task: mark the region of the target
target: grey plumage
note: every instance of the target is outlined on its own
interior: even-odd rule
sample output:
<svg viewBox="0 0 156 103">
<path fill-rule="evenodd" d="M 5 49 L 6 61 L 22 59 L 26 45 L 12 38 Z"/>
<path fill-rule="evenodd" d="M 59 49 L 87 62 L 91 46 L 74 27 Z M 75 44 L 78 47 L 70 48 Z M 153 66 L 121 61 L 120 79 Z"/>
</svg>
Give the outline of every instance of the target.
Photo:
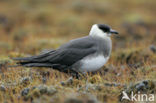
<svg viewBox="0 0 156 103">
<path fill-rule="evenodd" d="M 64 71 L 72 69 L 73 67 L 77 69 L 81 67 L 81 63 L 80 61 L 84 58 L 90 56 L 90 55 L 101 54 L 105 57 L 109 57 L 109 56 L 111 52 L 112 45 L 111 43 L 111 39 L 107 38 L 102 38 L 99 36 L 90 35 L 84 37 L 72 40 L 69 42 L 63 45 L 59 48 L 55 50 L 49 50 L 38 55 L 29 57 L 19 58 L 13 58 L 19 62 L 16 62 L 22 66 L 29 67 L 50 67 L 56 69 L 60 71 Z M 109 27 L 105 28 L 108 29 L 108 28 Z M 101 25 L 100 26 L 102 29 Z M 107 31 L 108 33 L 108 30 Z M 94 32 L 95 34 L 95 31 Z"/>
</svg>

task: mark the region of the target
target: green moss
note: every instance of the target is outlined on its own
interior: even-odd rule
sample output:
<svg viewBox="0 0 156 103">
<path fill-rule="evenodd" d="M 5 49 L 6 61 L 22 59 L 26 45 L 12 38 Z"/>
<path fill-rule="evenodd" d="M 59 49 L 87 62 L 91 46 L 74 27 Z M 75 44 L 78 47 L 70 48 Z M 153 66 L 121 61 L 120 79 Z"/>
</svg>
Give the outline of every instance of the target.
<svg viewBox="0 0 156 103">
<path fill-rule="evenodd" d="M 1 56 L 0 57 L 0 64 L 3 65 L 7 65 L 8 63 L 12 63 L 13 62 L 9 57 Z"/>
</svg>

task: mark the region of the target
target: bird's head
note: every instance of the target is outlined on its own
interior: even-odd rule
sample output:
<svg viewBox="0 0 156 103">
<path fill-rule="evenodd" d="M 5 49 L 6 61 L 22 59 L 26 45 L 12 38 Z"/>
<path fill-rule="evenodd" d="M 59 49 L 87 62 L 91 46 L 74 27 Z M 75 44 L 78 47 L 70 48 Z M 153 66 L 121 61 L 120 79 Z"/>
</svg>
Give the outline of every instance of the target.
<svg viewBox="0 0 156 103">
<path fill-rule="evenodd" d="M 109 37 L 113 34 L 117 34 L 119 33 L 115 30 L 111 29 L 111 27 L 105 24 L 94 24 L 91 29 L 90 32 L 90 34 L 88 35 L 94 36 L 98 36 L 104 38 L 105 37 Z"/>
</svg>

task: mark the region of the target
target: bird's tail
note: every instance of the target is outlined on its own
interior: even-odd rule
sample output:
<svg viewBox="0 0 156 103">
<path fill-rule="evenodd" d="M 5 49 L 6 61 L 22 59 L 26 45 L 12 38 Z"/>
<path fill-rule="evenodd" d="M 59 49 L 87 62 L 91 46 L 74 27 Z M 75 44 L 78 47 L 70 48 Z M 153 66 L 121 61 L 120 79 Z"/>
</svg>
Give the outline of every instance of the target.
<svg viewBox="0 0 156 103">
<path fill-rule="evenodd" d="M 53 67 L 53 64 L 51 63 L 47 63 L 43 60 L 41 59 L 47 58 L 45 57 L 49 56 L 49 54 L 54 52 L 56 50 L 49 50 L 45 52 L 43 52 L 40 54 L 35 56 L 27 57 L 11 58 L 16 61 L 17 61 L 17 65 L 19 66 L 32 67 Z"/>
<path fill-rule="evenodd" d="M 60 71 L 68 66 L 63 65 L 58 63 L 57 65 L 56 62 L 49 62 L 49 56 L 55 54 L 56 53 L 55 50 L 53 50 L 49 51 L 51 50 L 44 52 L 38 55 L 29 57 L 14 58 L 11 58 L 16 61 L 17 61 L 16 64 L 17 62 L 17 66 L 32 67 L 44 67 L 56 69 Z"/>
<path fill-rule="evenodd" d="M 66 66 L 65 65 L 57 64 L 50 63 L 46 62 L 41 62 L 39 58 L 35 58 L 34 60 L 34 57 L 26 57 L 22 58 L 14 58 L 12 59 L 18 62 L 16 64 L 18 65 L 12 66 L 11 67 L 23 66 L 26 67 L 44 67 L 51 68 L 59 70 L 66 68 Z"/>
<path fill-rule="evenodd" d="M 27 58 L 14 58 L 12 59 L 17 61 L 17 65 L 13 66 L 9 66 L 12 67 L 16 67 L 20 66 L 29 67 L 41 67 L 52 68 L 61 72 L 65 72 L 68 73 L 68 70 L 65 68 L 69 67 L 64 65 L 58 64 L 49 63 L 43 62 L 35 62 L 30 59 L 31 58 L 33 57 L 28 58 L 30 57 L 25 57 Z M 36 59 L 35 61 L 37 61 Z"/>
<path fill-rule="evenodd" d="M 6 67 L 11 68 L 22 66 L 20 65 L 16 64 L 18 65 L 9 65 Z"/>
<path fill-rule="evenodd" d="M 15 65 L 15 67 L 19 66 L 30 67 L 52 67 L 55 65 L 50 63 L 46 63 L 42 62 L 44 63 L 40 62 L 34 62 L 32 59 L 32 57 L 25 57 L 23 58 L 13 58 L 13 60 L 17 61 L 17 65 Z"/>
</svg>

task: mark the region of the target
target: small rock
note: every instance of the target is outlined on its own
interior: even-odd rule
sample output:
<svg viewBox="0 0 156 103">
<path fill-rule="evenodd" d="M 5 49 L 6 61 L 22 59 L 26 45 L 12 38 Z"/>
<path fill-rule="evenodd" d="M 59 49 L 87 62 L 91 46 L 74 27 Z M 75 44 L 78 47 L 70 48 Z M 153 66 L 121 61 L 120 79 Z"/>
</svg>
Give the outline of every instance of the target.
<svg viewBox="0 0 156 103">
<path fill-rule="evenodd" d="M 31 80 L 31 77 L 26 77 L 22 78 L 20 83 L 24 85 L 26 85 L 30 84 Z"/>
<path fill-rule="evenodd" d="M 66 81 L 64 81 L 60 82 L 62 86 L 69 85 L 71 85 L 73 82 L 73 77 L 71 77 Z"/>
<path fill-rule="evenodd" d="M 149 80 L 145 80 L 141 82 L 136 84 L 135 87 L 137 90 L 138 91 L 146 92 L 149 91 L 147 92 L 156 91 L 155 86 L 156 86 L 156 82 L 154 81 Z"/>
<path fill-rule="evenodd" d="M 145 86 L 145 84 L 143 83 L 138 83 L 140 84 L 136 85 L 136 89 L 139 90 L 143 90 Z"/>
<path fill-rule="evenodd" d="M 22 97 L 23 96 L 29 95 L 28 94 L 30 90 L 29 88 L 24 88 L 21 93 Z"/>
<path fill-rule="evenodd" d="M 47 95 L 52 95 L 56 93 L 57 91 L 53 86 L 50 86 L 49 88 L 48 86 Z"/>
<path fill-rule="evenodd" d="M 154 53 L 156 53 L 156 46 L 155 45 L 151 45 L 150 48 L 150 50 Z"/>
<path fill-rule="evenodd" d="M 47 86 L 44 85 L 40 85 L 38 88 L 41 94 L 47 93 Z"/>
<path fill-rule="evenodd" d="M 21 93 L 21 94 L 24 98 L 25 101 L 26 99 L 26 101 L 30 99 L 32 99 L 39 98 L 45 94 L 46 95 L 50 95 L 50 96 L 55 94 L 57 91 L 53 86 L 41 85 L 37 86 L 36 86 L 29 88 L 25 88 Z"/>
<path fill-rule="evenodd" d="M 0 91 L 1 91 L 5 92 L 6 90 L 5 86 L 4 85 L 0 85 Z"/>
<path fill-rule="evenodd" d="M 156 87 L 155 89 L 156 85 L 156 81 L 150 80 L 144 80 L 142 81 L 134 84 L 130 84 L 129 87 L 127 87 L 124 91 L 129 95 L 133 92 L 134 93 L 138 93 L 139 92 L 149 94 L 153 93 L 152 94 L 156 92 Z M 122 95 L 121 94 L 119 98 L 121 99 Z"/>
</svg>

